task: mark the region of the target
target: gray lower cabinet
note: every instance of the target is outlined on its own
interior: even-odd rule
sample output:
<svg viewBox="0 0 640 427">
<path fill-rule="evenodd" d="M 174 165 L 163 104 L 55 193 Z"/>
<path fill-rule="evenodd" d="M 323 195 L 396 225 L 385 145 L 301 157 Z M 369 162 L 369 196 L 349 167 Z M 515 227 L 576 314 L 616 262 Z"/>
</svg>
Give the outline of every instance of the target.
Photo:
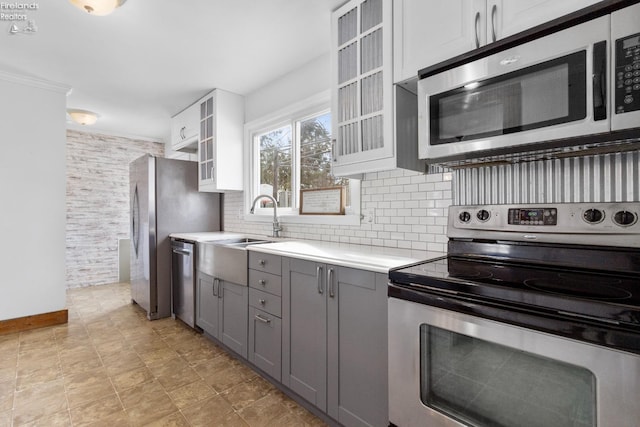
<svg viewBox="0 0 640 427">
<path fill-rule="evenodd" d="M 248 360 L 278 381 L 281 379 L 281 332 L 282 324 L 281 319 L 270 313 L 251 306 L 249 308 L 249 332 L 248 355 Z"/>
<path fill-rule="evenodd" d="M 282 373 L 282 383 L 324 412 L 327 411 L 327 304 L 324 276 L 324 264 L 292 258 L 282 258 L 282 346 L 283 350 Z"/>
<path fill-rule="evenodd" d="M 329 289 L 327 325 L 328 329 L 328 414 L 345 426 L 388 426 L 388 402 L 387 293 L 388 278 L 386 274 L 341 267 L 333 267 L 329 265 L 327 269 L 329 275 L 335 274 L 335 278 L 328 277 L 328 280 L 334 280 L 334 297 Z"/>
<path fill-rule="evenodd" d="M 387 327 L 387 275 L 291 258 L 283 258 L 282 279 L 283 290 L 282 295 L 282 383 L 345 426 L 388 426 Z"/>
<path fill-rule="evenodd" d="M 282 334 L 281 305 L 281 257 L 276 255 L 250 252 L 249 257 L 249 329 L 248 360 L 276 380 L 281 381 L 282 353 L 281 340 Z"/>
<path fill-rule="evenodd" d="M 196 325 L 220 341 L 232 350 L 245 358 L 247 357 L 248 322 L 248 287 L 217 279 L 202 272 L 197 271 L 197 284 Z"/>
</svg>

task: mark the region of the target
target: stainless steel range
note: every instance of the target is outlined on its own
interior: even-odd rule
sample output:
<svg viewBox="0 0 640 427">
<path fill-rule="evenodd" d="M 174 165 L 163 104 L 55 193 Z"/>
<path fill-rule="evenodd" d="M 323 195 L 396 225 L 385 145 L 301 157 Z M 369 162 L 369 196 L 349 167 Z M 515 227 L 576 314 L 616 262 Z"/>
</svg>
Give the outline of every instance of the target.
<svg viewBox="0 0 640 427">
<path fill-rule="evenodd" d="M 389 276 L 389 352 L 390 422 L 398 426 L 502 426 L 506 427 L 561 426 L 638 427 L 640 420 L 640 203 L 573 203 L 567 204 L 456 206 L 449 208 L 448 254 L 443 257 L 392 270 Z"/>
</svg>

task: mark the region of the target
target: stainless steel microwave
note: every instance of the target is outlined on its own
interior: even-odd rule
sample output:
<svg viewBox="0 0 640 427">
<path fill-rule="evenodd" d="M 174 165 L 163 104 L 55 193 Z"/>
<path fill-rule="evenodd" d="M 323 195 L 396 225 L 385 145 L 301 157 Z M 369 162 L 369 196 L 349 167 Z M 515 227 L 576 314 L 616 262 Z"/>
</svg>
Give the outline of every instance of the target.
<svg viewBox="0 0 640 427">
<path fill-rule="evenodd" d="M 498 151 L 504 153 L 536 150 L 536 143 L 560 140 L 640 127 L 640 3 L 612 13 L 461 65 L 423 78 L 418 82 L 419 142 L 419 158 L 424 159 L 456 160 L 482 157 Z"/>
</svg>

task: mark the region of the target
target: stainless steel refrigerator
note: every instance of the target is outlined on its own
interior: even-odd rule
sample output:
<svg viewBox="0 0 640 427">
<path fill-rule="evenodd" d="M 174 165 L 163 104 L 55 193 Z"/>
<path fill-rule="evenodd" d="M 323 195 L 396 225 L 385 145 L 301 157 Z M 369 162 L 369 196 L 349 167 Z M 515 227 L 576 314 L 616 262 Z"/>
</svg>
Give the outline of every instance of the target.
<svg viewBox="0 0 640 427">
<path fill-rule="evenodd" d="M 145 155 L 130 163 L 131 230 L 131 256 L 130 277 L 132 300 L 145 310 L 150 320 L 168 317 L 172 314 L 171 299 L 171 256 L 172 252 L 169 234 L 176 232 L 190 232 L 219 231 L 221 227 L 221 202 L 219 193 L 198 193 L 197 172 L 197 163 Z"/>
</svg>

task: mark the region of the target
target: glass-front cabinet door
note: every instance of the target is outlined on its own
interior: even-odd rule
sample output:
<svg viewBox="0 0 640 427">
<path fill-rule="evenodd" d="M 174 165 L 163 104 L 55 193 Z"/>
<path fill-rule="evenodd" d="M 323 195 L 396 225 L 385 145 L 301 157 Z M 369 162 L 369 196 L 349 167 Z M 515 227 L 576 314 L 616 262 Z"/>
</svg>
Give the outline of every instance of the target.
<svg viewBox="0 0 640 427">
<path fill-rule="evenodd" d="M 199 111 L 198 166 L 198 185 L 199 191 L 220 192 L 243 189 L 243 141 L 244 101 L 243 97 L 220 89 L 216 89 L 198 101 Z"/>
<path fill-rule="evenodd" d="M 357 163 L 393 157 L 394 153 L 391 115 L 392 107 L 392 68 L 391 57 L 392 33 L 391 29 L 392 5 L 390 0 L 353 0 L 334 12 L 332 19 L 333 45 L 333 97 L 334 145 L 333 149 L 334 173 L 358 170 L 358 167 L 344 167 Z"/>
<path fill-rule="evenodd" d="M 199 168 L 200 182 L 205 183 L 209 182 L 215 185 L 215 142 L 213 133 L 214 123 L 214 102 L 213 97 L 209 97 L 200 103 L 200 113 Z"/>
</svg>

